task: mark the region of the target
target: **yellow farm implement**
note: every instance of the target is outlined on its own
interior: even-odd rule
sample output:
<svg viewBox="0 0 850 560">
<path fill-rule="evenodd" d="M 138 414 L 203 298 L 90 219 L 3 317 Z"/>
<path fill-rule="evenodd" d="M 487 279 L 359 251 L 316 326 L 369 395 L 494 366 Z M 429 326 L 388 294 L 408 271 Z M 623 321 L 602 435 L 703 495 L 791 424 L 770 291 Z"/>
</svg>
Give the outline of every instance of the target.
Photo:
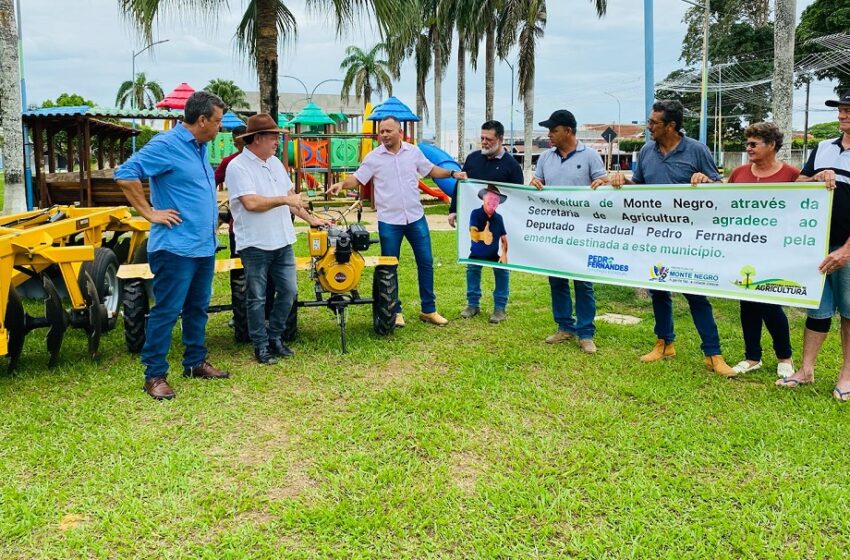
<svg viewBox="0 0 850 560">
<path fill-rule="evenodd" d="M 53 206 L 48 208 L 0 217 L 0 356 L 8 354 L 10 371 L 16 367 L 27 334 L 35 328 L 49 328 L 46 339 L 50 367 L 56 365 L 64 334 L 69 326 L 84 329 L 88 336 L 88 350 L 92 358 L 96 355 L 102 333 L 114 328 L 117 320 L 121 294 L 117 270 L 128 254 L 132 255 L 147 236 L 149 224 L 145 219 L 132 216 L 127 207 L 85 208 L 74 206 Z M 19 289 L 29 291 L 36 289 L 44 302 L 44 317 L 34 317 L 25 312 Z M 71 308 L 66 309 L 62 299 L 66 294 Z"/>
</svg>

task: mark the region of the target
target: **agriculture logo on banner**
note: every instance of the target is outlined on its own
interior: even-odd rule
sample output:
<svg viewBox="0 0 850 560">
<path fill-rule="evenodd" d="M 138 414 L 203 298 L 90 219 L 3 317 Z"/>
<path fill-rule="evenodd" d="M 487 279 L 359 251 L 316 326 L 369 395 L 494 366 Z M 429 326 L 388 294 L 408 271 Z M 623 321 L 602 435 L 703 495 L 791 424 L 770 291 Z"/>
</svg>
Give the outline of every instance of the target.
<svg viewBox="0 0 850 560">
<path fill-rule="evenodd" d="M 465 181 L 458 184 L 458 252 L 461 262 L 589 281 L 813 308 L 818 307 L 825 278 L 817 269 L 827 252 L 832 193 L 821 184 L 807 183 L 677 185 L 628 185 L 624 189 L 546 186 L 541 192 L 529 186 Z"/>
</svg>

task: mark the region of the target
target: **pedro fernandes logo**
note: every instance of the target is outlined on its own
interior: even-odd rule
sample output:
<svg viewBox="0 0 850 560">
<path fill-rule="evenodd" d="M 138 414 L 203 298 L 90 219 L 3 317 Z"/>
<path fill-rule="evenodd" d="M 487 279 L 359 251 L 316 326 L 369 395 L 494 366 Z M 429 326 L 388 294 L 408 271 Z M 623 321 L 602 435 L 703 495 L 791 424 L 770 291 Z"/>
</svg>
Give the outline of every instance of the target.
<svg viewBox="0 0 850 560">
<path fill-rule="evenodd" d="M 756 280 L 756 269 L 751 265 L 745 265 L 740 269 L 739 274 L 743 277 L 733 282 L 734 285 L 742 289 L 784 294 L 807 296 L 807 287 L 796 282 L 779 278 L 775 278 L 762 280 Z"/>
<path fill-rule="evenodd" d="M 616 262 L 613 257 L 601 255 L 588 255 L 587 264 L 587 268 L 591 269 L 604 270 L 617 273 L 627 273 L 629 270 L 629 265 Z"/>
<path fill-rule="evenodd" d="M 669 267 L 665 267 L 659 262 L 654 265 L 650 270 L 650 281 L 662 282 L 666 281 L 670 271 Z"/>
</svg>

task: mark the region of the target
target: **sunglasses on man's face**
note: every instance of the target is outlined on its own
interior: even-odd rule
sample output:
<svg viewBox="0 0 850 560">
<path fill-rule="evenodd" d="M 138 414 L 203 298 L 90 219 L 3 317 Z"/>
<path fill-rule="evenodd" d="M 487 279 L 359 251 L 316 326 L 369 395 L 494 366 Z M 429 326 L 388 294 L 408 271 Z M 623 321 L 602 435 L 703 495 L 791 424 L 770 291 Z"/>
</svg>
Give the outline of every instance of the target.
<svg viewBox="0 0 850 560">
<path fill-rule="evenodd" d="M 755 148 L 764 143 L 763 142 L 751 141 L 750 141 L 745 144 L 747 148 Z"/>
</svg>

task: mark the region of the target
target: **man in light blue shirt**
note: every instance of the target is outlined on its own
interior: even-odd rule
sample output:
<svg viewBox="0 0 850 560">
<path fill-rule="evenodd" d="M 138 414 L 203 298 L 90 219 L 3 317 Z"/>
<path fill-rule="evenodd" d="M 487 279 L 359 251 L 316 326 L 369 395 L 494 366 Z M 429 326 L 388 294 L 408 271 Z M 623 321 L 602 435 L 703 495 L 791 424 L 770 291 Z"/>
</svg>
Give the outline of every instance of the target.
<svg viewBox="0 0 850 560">
<path fill-rule="evenodd" d="M 543 189 L 544 185 L 559 186 L 588 186 L 594 189 L 609 182 L 601 156 L 577 140 L 576 133 L 577 121 L 570 111 L 558 110 L 538 125 L 549 128 L 549 138 L 553 147 L 540 155 L 535 170 L 535 174 L 530 183 L 538 189 Z M 574 319 L 568 279 L 549 276 L 554 321 L 557 325 L 557 332 L 544 339 L 547 343 L 554 344 L 578 337 L 581 351 L 592 354 L 597 351 L 593 338 L 595 331 L 594 320 L 596 311 L 594 290 L 591 282 L 573 280 L 576 294 L 576 311 Z"/>
<path fill-rule="evenodd" d="M 207 144 L 219 132 L 225 104 L 215 95 L 199 90 L 186 101 L 183 121 L 172 129 L 156 136 L 115 171 L 115 179 L 134 208 L 151 223 L 148 245 L 148 260 L 154 276 L 153 285 L 155 304 L 150 312 L 146 327 L 146 337 L 141 356 L 145 369 L 144 390 L 156 400 L 171 399 L 176 395 L 167 382 L 168 365 L 167 358 L 174 325 L 181 314 L 184 349 L 184 376 L 208 379 L 229 377 L 228 373 L 214 368 L 206 359 L 205 332 L 214 268 L 218 214 L 214 173 L 207 160 Z M 146 200 L 141 181 L 149 177 L 151 204 Z"/>
</svg>

